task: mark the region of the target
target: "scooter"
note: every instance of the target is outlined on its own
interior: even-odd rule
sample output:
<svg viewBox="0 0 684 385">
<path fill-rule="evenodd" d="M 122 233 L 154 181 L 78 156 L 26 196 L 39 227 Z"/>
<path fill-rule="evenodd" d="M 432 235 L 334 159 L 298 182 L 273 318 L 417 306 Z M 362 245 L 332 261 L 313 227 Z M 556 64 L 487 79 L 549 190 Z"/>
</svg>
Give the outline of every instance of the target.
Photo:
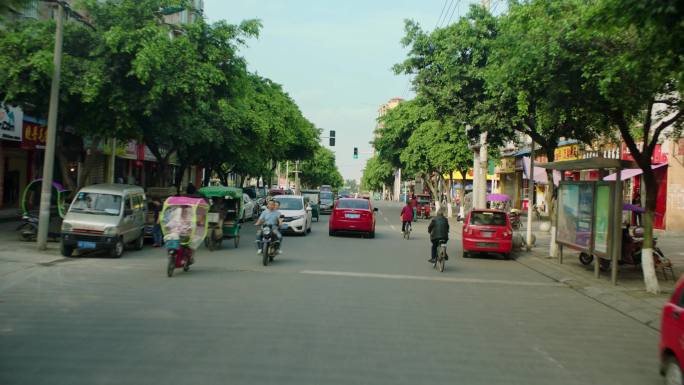
<svg viewBox="0 0 684 385">
<path fill-rule="evenodd" d="M 35 215 L 28 213 L 22 214 L 22 222 L 16 229 L 19 239 L 26 242 L 35 240 L 38 232 L 38 228 L 39 218 Z M 58 220 L 51 215 L 51 224 L 48 231 L 48 238 L 55 240 L 61 237 L 61 233 L 59 230 L 53 231 L 56 229 L 60 229 L 62 218 Z"/>
<path fill-rule="evenodd" d="M 165 240 L 165 245 L 167 249 L 168 258 L 167 269 L 167 273 L 168 277 L 172 277 L 175 269 L 178 268 L 182 268 L 185 272 L 189 271 L 190 267 L 194 262 L 193 251 L 190 247 L 185 245 L 178 237 L 167 237 Z"/>
<path fill-rule="evenodd" d="M 280 241 L 277 236 L 275 232 L 272 225 L 266 224 L 262 224 L 261 231 L 262 237 L 261 241 L 255 241 L 262 247 L 260 247 L 262 258 L 262 262 L 263 266 L 268 266 L 269 263 L 273 261 L 278 252 L 280 245 Z M 279 229 L 285 229 L 289 226 L 287 224 L 283 224 Z"/>
<path fill-rule="evenodd" d="M 636 228 L 634 231 L 634 236 L 630 235 L 628 229 L 623 229 L 622 244 L 622 254 L 620 260 L 618 260 L 618 265 L 630 264 L 636 266 L 640 265 L 642 260 L 643 238 L 643 228 Z M 653 238 L 653 256 L 655 264 L 668 263 L 669 261 L 662 251 L 657 246 L 657 237 Z M 594 256 L 584 252 L 579 255 L 580 262 L 584 265 L 589 265 L 594 261 Z M 611 266 L 611 260 L 607 259 L 599 258 L 599 262 L 601 270 L 606 271 L 610 270 Z"/>
<path fill-rule="evenodd" d="M 510 220 L 512 227 L 516 230 L 520 229 L 522 224 L 520 211 L 516 209 L 512 209 L 509 214 Z"/>
</svg>

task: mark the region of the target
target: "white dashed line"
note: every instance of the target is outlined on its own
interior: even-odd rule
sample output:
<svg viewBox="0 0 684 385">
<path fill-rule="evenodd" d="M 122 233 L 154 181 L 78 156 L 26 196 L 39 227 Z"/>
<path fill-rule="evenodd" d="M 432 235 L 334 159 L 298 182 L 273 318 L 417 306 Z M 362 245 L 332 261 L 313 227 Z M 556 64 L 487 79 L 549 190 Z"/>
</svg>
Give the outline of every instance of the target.
<svg viewBox="0 0 684 385">
<path fill-rule="evenodd" d="M 366 273 L 331 271 L 325 271 L 303 270 L 301 274 L 345 277 L 366 278 L 375 278 L 401 280 L 415 280 L 434 281 L 458 283 L 487 284 L 513 285 L 518 286 L 531 286 L 554 287 L 566 287 L 565 285 L 558 283 L 532 282 L 526 281 L 492 280 L 485 279 L 467 278 L 435 277 L 421 276 L 388 274 Z"/>
</svg>

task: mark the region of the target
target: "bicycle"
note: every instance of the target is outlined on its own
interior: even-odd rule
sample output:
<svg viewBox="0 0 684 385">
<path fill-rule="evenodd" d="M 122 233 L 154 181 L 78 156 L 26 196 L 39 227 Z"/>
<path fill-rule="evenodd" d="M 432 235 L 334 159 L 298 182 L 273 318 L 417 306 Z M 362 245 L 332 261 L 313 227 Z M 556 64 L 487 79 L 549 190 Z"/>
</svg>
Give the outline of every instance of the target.
<svg viewBox="0 0 684 385">
<path fill-rule="evenodd" d="M 440 272 L 443 272 L 445 268 L 446 255 L 447 243 L 446 241 L 441 241 L 439 247 L 437 258 L 433 264 L 433 268 L 436 269 L 438 268 Z"/>
<path fill-rule="evenodd" d="M 403 237 L 408 240 L 410 237 L 410 232 L 411 234 L 412 227 L 410 223 L 407 223 L 402 233 L 403 233 Z"/>
</svg>

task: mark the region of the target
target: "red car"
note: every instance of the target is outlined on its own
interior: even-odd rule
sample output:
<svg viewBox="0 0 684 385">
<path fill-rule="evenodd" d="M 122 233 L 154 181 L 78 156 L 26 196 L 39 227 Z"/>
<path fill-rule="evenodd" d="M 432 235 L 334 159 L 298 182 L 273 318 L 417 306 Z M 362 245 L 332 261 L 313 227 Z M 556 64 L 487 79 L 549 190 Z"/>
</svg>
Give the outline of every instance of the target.
<svg viewBox="0 0 684 385">
<path fill-rule="evenodd" d="M 660 358 L 661 363 L 660 372 L 666 379 L 665 384 L 683 384 L 684 382 L 680 363 L 684 356 L 684 298 L 682 298 L 684 283 L 684 276 L 677 283 L 676 288 L 670 299 L 663 308 L 661 324 L 661 338 L 659 346 Z"/>
<path fill-rule="evenodd" d="M 474 209 L 469 212 L 464 223 L 462 231 L 462 242 L 464 257 L 467 258 L 472 253 L 478 252 L 487 253 L 499 253 L 503 255 L 505 259 L 509 259 L 512 248 L 512 238 L 513 232 L 510 220 L 506 212 L 498 210 L 486 210 Z"/>
<path fill-rule="evenodd" d="M 375 213 L 378 209 L 372 207 L 370 200 L 359 198 L 340 198 L 335 202 L 329 222 L 329 235 L 333 236 L 338 232 L 355 232 L 367 234 L 369 238 L 374 238 L 375 234 Z"/>
</svg>

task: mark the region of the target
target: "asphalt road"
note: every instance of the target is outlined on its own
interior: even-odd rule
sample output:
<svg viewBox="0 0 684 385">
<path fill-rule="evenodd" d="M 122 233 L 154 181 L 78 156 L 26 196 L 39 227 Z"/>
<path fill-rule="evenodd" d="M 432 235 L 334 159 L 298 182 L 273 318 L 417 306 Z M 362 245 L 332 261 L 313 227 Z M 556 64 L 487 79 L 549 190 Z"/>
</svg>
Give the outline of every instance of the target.
<svg viewBox="0 0 684 385">
<path fill-rule="evenodd" d="M 230 242 L 218 251 L 198 250 L 197 262 L 187 274 L 178 269 L 172 279 L 165 276 L 165 250 L 149 248 L 139 252 L 129 251 L 119 260 L 93 255 L 17 269 L 0 276 L 0 385 L 27 384 L 523 384 L 661 384 L 657 369 L 657 334 L 652 330 L 519 264 L 495 258 L 462 259 L 457 239 L 449 243 L 450 260 L 444 273 L 435 272 L 427 261 L 429 246 L 426 222 L 417 222 L 410 240 L 400 238 L 399 206 L 384 203 L 377 217 L 376 239 L 328 236 L 325 216 L 308 237 L 285 237 L 284 252 L 271 266 L 262 267 L 253 247 L 254 225 L 245 223 L 241 245 L 235 250 Z"/>
</svg>

